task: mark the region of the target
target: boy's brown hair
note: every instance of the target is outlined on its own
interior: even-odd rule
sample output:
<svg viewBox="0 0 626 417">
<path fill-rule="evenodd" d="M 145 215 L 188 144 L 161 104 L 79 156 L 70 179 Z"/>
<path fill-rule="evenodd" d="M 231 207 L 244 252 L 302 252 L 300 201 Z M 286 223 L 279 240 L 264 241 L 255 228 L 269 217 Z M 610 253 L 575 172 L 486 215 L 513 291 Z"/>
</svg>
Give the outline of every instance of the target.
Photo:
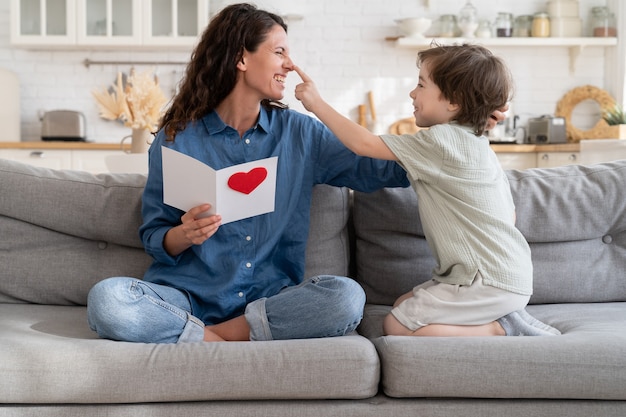
<svg viewBox="0 0 626 417">
<path fill-rule="evenodd" d="M 472 127 L 476 135 L 482 135 L 484 131 L 489 118 L 494 111 L 503 108 L 511 98 L 513 87 L 511 75 L 503 60 L 493 55 L 491 51 L 479 45 L 464 44 L 462 45 L 438 45 L 418 53 L 418 68 L 426 61 L 429 66 L 431 79 L 440 89 L 444 98 L 459 106 L 459 111 L 455 120 L 459 124 Z"/>
</svg>

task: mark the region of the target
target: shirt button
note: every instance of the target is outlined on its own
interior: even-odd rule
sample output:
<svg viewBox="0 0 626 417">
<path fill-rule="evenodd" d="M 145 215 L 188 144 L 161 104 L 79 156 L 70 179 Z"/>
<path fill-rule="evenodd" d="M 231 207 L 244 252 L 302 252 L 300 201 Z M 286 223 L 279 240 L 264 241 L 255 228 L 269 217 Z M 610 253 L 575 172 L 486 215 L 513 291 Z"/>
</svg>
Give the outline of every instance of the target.
<svg viewBox="0 0 626 417">
<path fill-rule="evenodd" d="M 250 139 L 246 138 L 245 141 L 246 144 L 250 144 Z"/>
<path fill-rule="evenodd" d="M 249 261 L 247 264 L 246 262 L 246 267 L 249 268 L 251 268 L 252 265 Z"/>
<path fill-rule="evenodd" d="M 251 241 L 252 240 L 251 236 L 246 236 L 246 241 Z"/>
<path fill-rule="evenodd" d="M 243 292 L 239 292 L 238 295 L 240 298 L 244 296 L 244 293 Z"/>
</svg>

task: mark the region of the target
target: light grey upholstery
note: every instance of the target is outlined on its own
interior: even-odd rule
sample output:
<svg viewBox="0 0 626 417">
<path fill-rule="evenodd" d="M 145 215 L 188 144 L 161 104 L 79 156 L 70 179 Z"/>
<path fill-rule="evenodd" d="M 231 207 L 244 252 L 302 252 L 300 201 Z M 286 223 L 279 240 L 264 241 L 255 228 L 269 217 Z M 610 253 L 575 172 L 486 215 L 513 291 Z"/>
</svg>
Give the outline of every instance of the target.
<svg viewBox="0 0 626 417">
<path fill-rule="evenodd" d="M 534 293 L 530 303 L 597 302 L 626 301 L 625 269 L 626 257 L 626 161 L 587 166 L 574 165 L 548 169 L 536 169 L 507 172 L 516 206 L 517 225 L 530 244 L 533 259 L 534 277 Z M 416 285 L 431 278 L 435 263 L 424 238 L 417 210 L 418 202 L 414 192 L 408 189 L 385 189 L 370 194 L 355 192 L 353 213 L 356 241 L 356 254 L 357 276 L 367 293 L 369 303 L 391 305 L 398 296 L 408 291 Z"/>
<path fill-rule="evenodd" d="M 0 408 L 0 416 L 160 416 L 183 415 L 212 416 L 369 416 L 392 415 L 441 416 L 626 416 L 626 235 L 626 160 L 589 167 L 572 167 L 508 172 L 517 209 L 519 227 L 530 242 L 535 266 L 535 290 L 529 312 L 564 332 L 559 337 L 476 338 L 407 338 L 382 336 L 382 320 L 397 296 L 430 277 L 434 263 L 417 219 L 417 200 L 410 189 L 389 189 L 369 194 L 355 193 L 351 204 L 349 190 L 317 185 L 313 195 L 306 275 L 351 273 L 364 287 L 369 298 L 359 333 L 341 338 L 244 343 L 160 345 L 102 341 L 86 325 L 86 294 L 95 282 L 114 274 L 141 277 L 150 262 L 138 237 L 141 195 L 146 177 L 135 174 L 92 174 L 32 167 L 0 159 Z"/>
<path fill-rule="evenodd" d="M 534 269 L 534 293 L 529 311 L 564 334 L 558 337 L 466 339 L 382 337 L 382 322 L 396 298 L 430 277 L 435 262 L 428 251 L 417 213 L 417 198 L 411 189 L 388 189 L 369 194 L 355 193 L 354 208 L 357 276 L 367 292 L 369 304 L 359 331 L 374 341 L 381 357 L 383 373 L 382 383 L 385 394 L 396 397 L 571 398 L 626 400 L 625 380 L 626 368 L 626 160 L 588 167 L 576 166 L 508 172 L 517 213 L 517 225 L 531 245 Z"/>
</svg>

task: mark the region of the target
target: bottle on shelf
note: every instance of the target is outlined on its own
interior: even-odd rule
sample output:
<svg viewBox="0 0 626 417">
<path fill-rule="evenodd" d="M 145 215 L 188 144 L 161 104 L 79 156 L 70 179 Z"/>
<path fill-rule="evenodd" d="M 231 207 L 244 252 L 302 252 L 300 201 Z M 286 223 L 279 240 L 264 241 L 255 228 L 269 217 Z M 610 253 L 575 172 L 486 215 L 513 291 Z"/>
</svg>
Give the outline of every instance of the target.
<svg viewBox="0 0 626 417">
<path fill-rule="evenodd" d="M 489 20 L 484 19 L 479 21 L 479 23 L 478 27 L 475 32 L 475 36 L 479 38 L 491 38 L 492 36 L 492 28 L 491 24 Z"/>
<path fill-rule="evenodd" d="M 593 7 L 591 11 L 592 17 L 591 16 L 592 26 L 592 35 L 595 37 L 613 37 L 617 36 L 617 31 L 615 21 L 615 17 L 613 13 L 611 13 L 608 7 L 604 7 Z"/>
<path fill-rule="evenodd" d="M 532 37 L 550 37 L 550 19 L 547 13 L 543 12 L 539 12 L 534 14 L 532 25 Z"/>
<path fill-rule="evenodd" d="M 469 0 L 465 5 L 461 10 L 459 14 L 458 23 L 459 28 L 461 32 L 461 36 L 468 38 L 475 38 L 475 33 L 478 27 L 477 10 Z"/>
<path fill-rule="evenodd" d="M 531 36 L 533 16 L 529 15 L 520 15 L 515 18 L 512 37 L 529 37 Z"/>
<path fill-rule="evenodd" d="M 513 29 L 513 17 L 511 13 L 505 12 L 499 12 L 496 19 L 496 37 L 511 37 Z"/>
<path fill-rule="evenodd" d="M 457 23 L 456 15 L 447 14 L 441 16 L 439 20 L 439 37 L 446 37 L 450 38 L 458 36 L 459 30 Z"/>
</svg>

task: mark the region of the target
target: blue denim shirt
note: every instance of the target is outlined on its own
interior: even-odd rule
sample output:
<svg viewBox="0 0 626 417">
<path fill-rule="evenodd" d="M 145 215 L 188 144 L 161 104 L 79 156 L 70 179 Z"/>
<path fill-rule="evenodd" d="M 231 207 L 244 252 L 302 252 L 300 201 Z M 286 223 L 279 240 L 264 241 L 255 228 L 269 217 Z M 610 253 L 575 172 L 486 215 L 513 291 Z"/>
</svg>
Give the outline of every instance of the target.
<svg viewBox="0 0 626 417">
<path fill-rule="evenodd" d="M 149 151 L 149 173 L 143 197 L 142 213 L 144 222 L 140 229 L 140 236 L 147 251 L 155 260 L 144 276 L 144 280 L 177 288 L 187 293 L 192 305 L 194 315 L 208 324 L 214 324 L 242 314 L 247 304 L 259 298 L 273 296 L 285 287 L 299 284 L 304 279 L 305 251 L 309 227 L 309 213 L 313 186 L 322 183 L 338 186 L 346 186 L 363 191 L 372 191 L 385 186 L 409 186 L 405 171 L 396 163 L 358 157 L 342 145 L 336 137 L 319 121 L 294 111 L 262 108 L 256 125 L 241 137 L 236 130 L 225 124 L 214 111 L 178 133 L 174 142 L 166 142 L 164 132 L 158 133 Z M 197 159 L 217 170 L 234 165 L 278 155 L 275 208 L 273 212 L 225 224 L 220 227 L 217 233 L 200 245 L 193 246 L 176 257 L 169 256 L 163 246 L 164 235 L 172 227 L 179 224 L 182 211 L 163 204 L 162 144 Z"/>
</svg>

